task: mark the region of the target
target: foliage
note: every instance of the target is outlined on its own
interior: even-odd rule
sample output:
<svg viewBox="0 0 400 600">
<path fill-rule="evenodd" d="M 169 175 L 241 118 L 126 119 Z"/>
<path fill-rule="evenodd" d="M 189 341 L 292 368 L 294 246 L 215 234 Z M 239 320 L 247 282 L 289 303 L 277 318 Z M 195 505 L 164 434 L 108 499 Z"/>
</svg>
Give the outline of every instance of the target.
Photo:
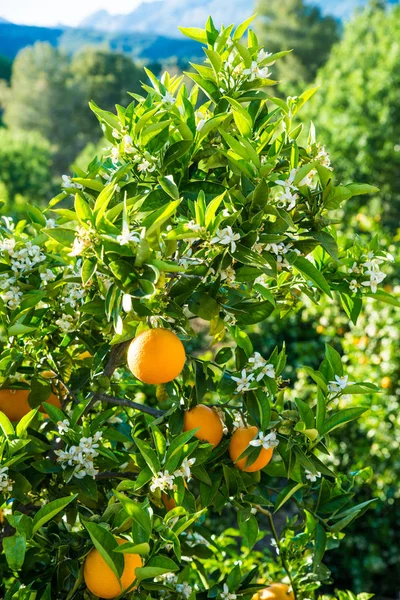
<svg viewBox="0 0 400 600">
<path fill-rule="evenodd" d="M 128 57 L 102 50 L 88 49 L 78 54 L 71 60 L 67 55 L 45 43 L 37 43 L 33 47 L 22 50 L 14 61 L 10 88 L 4 94 L 3 102 L 5 106 L 4 121 L 11 131 L 36 131 L 51 142 L 54 154 L 54 168 L 57 173 L 62 173 L 82 149 L 97 136 L 97 124 L 95 119 L 87 118 L 87 103 L 92 100 L 101 102 L 106 109 L 112 109 L 116 103 L 123 102 L 127 90 L 137 91 L 141 72 Z"/>
<path fill-rule="evenodd" d="M 20 132 L 13 133 L 1 127 L 0 132 L 0 182 L 3 186 L 6 197 L 1 199 L 9 201 L 3 210 L 15 215 L 15 202 L 18 195 L 23 196 L 26 200 L 35 202 L 48 200 L 52 191 L 51 172 L 51 152 L 49 143 L 36 133 Z"/>
<path fill-rule="evenodd" d="M 11 75 L 11 61 L 7 58 L 1 55 L 0 56 L 0 79 L 7 80 L 7 81 L 10 79 Z"/>
<path fill-rule="evenodd" d="M 372 175 L 379 188 L 382 202 L 384 224 L 394 231 L 398 226 L 400 213 L 399 209 L 398 170 L 400 151 L 400 104 L 398 92 L 400 83 L 398 66 L 400 58 L 400 48 L 392 42 L 399 37 L 400 25 L 400 6 L 385 10 L 378 6 L 369 8 L 346 26 L 342 41 L 335 47 L 327 63 L 318 74 L 318 82 L 322 87 L 310 105 L 310 112 L 321 137 L 329 146 L 339 173 L 345 179 L 355 177 L 361 181 L 369 181 Z"/>
<path fill-rule="evenodd" d="M 327 60 L 333 44 L 339 40 L 340 23 L 330 16 L 323 16 L 320 8 L 314 5 L 308 5 L 302 0 L 258 0 L 256 9 L 259 16 L 258 25 L 259 35 L 263 43 L 271 52 L 278 52 L 283 46 L 294 50 L 280 65 L 277 70 L 279 79 L 292 85 L 297 89 L 306 83 L 313 81 L 317 71 Z"/>
<path fill-rule="evenodd" d="M 286 361 L 285 348 L 275 347 L 266 358 L 255 352 L 245 329 L 270 317 L 282 318 L 299 309 L 305 300 L 317 303 L 328 297 L 340 302 L 355 323 L 366 298 L 395 304 L 398 300 L 379 288 L 391 257 L 373 240 L 338 241 L 332 212 L 352 196 L 376 191 L 370 184 L 337 184 L 326 151 L 316 142 L 313 127 L 305 147 L 296 142 L 302 130 L 296 116 L 314 90 L 284 101 L 264 91 L 274 85 L 269 68 L 286 53 L 268 55 L 250 29 L 246 46 L 241 40 L 249 23 L 217 31 L 209 18 L 205 29 L 183 29 L 184 33 L 204 44 L 207 60 L 188 75 L 196 83 L 189 93 L 181 78 L 164 75 L 160 81 L 148 70 L 149 82 L 126 109 L 118 105 L 116 115 L 90 103 L 111 146 L 104 156 L 63 181 L 63 189 L 44 212 L 29 206 L 30 223 L 2 225 L 2 273 L 0 314 L 3 328 L 3 348 L 0 361 L 2 387 L 29 387 L 32 411 L 14 425 L 0 412 L 1 488 L 6 523 L 2 533 L 2 581 L 6 599 L 87 598 L 82 579 L 83 560 L 94 544 L 117 574 L 124 566 L 112 535 L 124 535 L 146 564 L 136 571 L 139 588 L 123 596 L 144 600 L 168 598 L 247 600 L 273 576 L 285 577 L 299 599 L 315 598 L 322 583 L 331 579 L 323 560 L 325 551 L 337 546 L 346 527 L 375 501 L 359 503 L 352 493 L 357 477 L 343 469 L 337 472 L 328 455 L 332 433 L 365 413 L 365 405 L 342 406 L 342 395 L 362 395 L 378 390 L 373 384 L 359 380 L 350 382 L 339 353 L 328 344 L 321 364 L 305 368 L 313 383 L 313 395 L 293 395 L 282 376 Z M 178 379 L 156 387 L 136 381 L 125 367 L 127 342 L 149 327 L 170 328 L 184 340 L 187 351 L 187 363 Z M 270 564 L 234 564 L 227 573 L 214 537 L 217 515 L 225 511 L 235 514 L 242 545 L 250 550 L 267 535 L 258 522 L 267 524 L 279 553 Z M 184 411 L 201 402 L 216 407 L 225 425 L 225 437 L 215 449 L 196 438 L 196 430 L 182 432 Z M 247 473 L 234 467 L 227 451 L 231 433 L 242 424 L 256 425 L 260 434 L 242 455 L 252 464 L 264 448 L 274 449 L 273 461 L 260 472 Z M 190 350 L 196 339 L 196 319 L 208 325 L 211 342 L 204 355 Z M 292 512 L 279 535 L 272 512 L 288 505 Z M 62 401 L 61 409 L 46 403 L 56 384 Z M 166 512 L 161 493 L 174 498 L 176 507 Z M 199 88 L 208 98 L 196 111 Z M 213 569 L 203 566 L 214 555 Z M 47 414 L 37 413 L 42 402 Z"/>
</svg>

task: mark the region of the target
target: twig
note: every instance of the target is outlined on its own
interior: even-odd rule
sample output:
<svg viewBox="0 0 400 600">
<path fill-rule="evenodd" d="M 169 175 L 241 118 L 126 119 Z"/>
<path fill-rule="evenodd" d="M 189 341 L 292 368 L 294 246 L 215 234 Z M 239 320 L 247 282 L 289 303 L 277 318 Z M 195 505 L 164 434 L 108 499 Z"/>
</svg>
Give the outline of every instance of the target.
<svg viewBox="0 0 400 600">
<path fill-rule="evenodd" d="M 111 350 L 110 357 L 103 371 L 103 376 L 111 377 L 115 370 L 121 363 L 124 356 L 127 348 L 130 342 L 124 342 L 120 344 L 114 345 Z"/>
<path fill-rule="evenodd" d="M 111 404 L 117 405 L 126 406 L 158 418 L 164 415 L 164 411 L 143 405 L 129 400 L 111 396 L 107 394 L 101 393 L 92 393 L 92 402 L 99 400 Z"/>
<path fill-rule="evenodd" d="M 108 479 L 112 479 L 116 478 L 121 479 L 136 479 L 137 477 L 137 473 L 129 472 L 119 473 L 110 471 L 106 471 L 104 472 L 100 472 L 95 475 L 95 479 L 97 480 Z"/>
<path fill-rule="evenodd" d="M 271 531 L 275 540 L 276 546 L 279 551 L 279 556 L 281 560 L 282 565 L 288 576 L 294 594 L 295 600 L 297 600 L 297 591 L 292 578 L 290 568 L 285 557 L 283 555 L 281 550 L 280 539 L 275 527 L 273 519 L 272 513 L 258 505 L 255 505 L 256 509 L 267 517 L 269 521 Z"/>
</svg>

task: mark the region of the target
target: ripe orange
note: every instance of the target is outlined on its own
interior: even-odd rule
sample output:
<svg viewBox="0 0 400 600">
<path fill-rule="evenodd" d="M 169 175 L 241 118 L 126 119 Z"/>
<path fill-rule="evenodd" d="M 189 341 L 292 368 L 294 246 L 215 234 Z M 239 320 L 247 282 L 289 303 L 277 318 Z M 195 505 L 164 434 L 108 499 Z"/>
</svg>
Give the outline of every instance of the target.
<svg viewBox="0 0 400 600">
<path fill-rule="evenodd" d="M 168 495 L 164 493 L 162 493 L 161 498 L 164 505 L 167 511 L 168 512 L 176 507 L 176 501 L 172 498 L 168 497 Z"/>
<path fill-rule="evenodd" d="M 188 431 L 199 428 L 195 435 L 200 441 L 207 441 L 215 447 L 220 443 L 223 435 L 223 428 L 222 423 L 217 413 L 209 407 L 200 403 L 192 409 L 184 413 L 184 424 L 183 431 Z"/>
<path fill-rule="evenodd" d="M 387 376 L 386 376 L 382 378 L 381 383 L 381 387 L 385 389 L 387 389 L 391 387 L 391 378 Z"/>
<path fill-rule="evenodd" d="M 271 448 L 267 450 L 263 448 L 254 463 L 246 467 L 247 461 L 247 457 L 237 460 L 240 455 L 248 448 L 249 444 L 256 436 L 258 432 L 258 428 L 254 426 L 249 426 L 236 429 L 232 436 L 229 447 L 229 451 L 231 459 L 235 464 L 236 467 L 241 470 L 247 472 L 255 472 L 260 470 L 266 466 L 270 461 L 274 450 Z"/>
<path fill-rule="evenodd" d="M 176 378 L 181 372 L 184 366 L 186 358 L 184 346 L 178 337 L 170 330 L 160 328 L 158 329 L 151 329 L 143 332 L 133 339 L 129 347 L 127 359 L 129 367 L 134 376 L 142 382 L 156 385 L 169 382 Z"/>
<path fill-rule="evenodd" d="M 2 389 L 0 392 L 0 410 L 13 422 L 17 422 L 32 409 L 31 408 L 28 402 L 28 397 L 31 390 L 21 389 Z M 61 404 L 59 399 L 53 392 L 46 401 L 46 402 L 60 408 Z M 44 412 L 43 407 L 40 407 L 40 411 Z"/>
<path fill-rule="evenodd" d="M 285 584 L 281 583 L 274 583 L 267 588 L 259 592 L 253 596 L 252 600 L 295 600 L 293 592 L 288 593 L 289 586 Z"/>
<path fill-rule="evenodd" d="M 92 594 L 104 599 L 112 599 L 118 596 L 125 590 L 131 586 L 136 577 L 136 568 L 142 567 L 142 558 L 137 554 L 124 554 L 124 569 L 120 581 L 116 576 L 101 556 L 97 549 L 93 548 L 86 557 L 84 565 L 84 577 L 86 585 Z M 119 546 L 127 541 L 122 538 L 116 538 Z"/>
</svg>

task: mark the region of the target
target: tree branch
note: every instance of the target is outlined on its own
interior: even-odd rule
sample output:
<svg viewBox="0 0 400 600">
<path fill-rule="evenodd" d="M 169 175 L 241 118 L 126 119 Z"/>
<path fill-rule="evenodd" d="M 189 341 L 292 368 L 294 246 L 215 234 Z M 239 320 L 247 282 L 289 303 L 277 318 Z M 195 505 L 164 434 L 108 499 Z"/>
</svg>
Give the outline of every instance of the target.
<svg viewBox="0 0 400 600">
<path fill-rule="evenodd" d="M 137 473 L 129 472 L 120 473 L 116 472 L 108 471 L 104 471 L 106 472 L 100 472 L 95 475 L 95 479 L 97 480 L 108 479 L 136 479 L 138 474 Z"/>
<path fill-rule="evenodd" d="M 164 411 L 143 405 L 129 400 L 116 397 L 103 393 L 93 393 L 92 398 L 93 402 L 99 400 L 111 404 L 117 405 L 126 406 L 158 418 L 164 415 Z"/>
<path fill-rule="evenodd" d="M 258 505 L 255 505 L 256 509 L 267 517 L 269 521 L 271 531 L 277 547 L 282 565 L 288 576 L 295 599 L 297 600 L 297 590 L 294 584 L 291 574 L 290 567 L 286 559 L 283 555 L 280 543 L 280 538 L 275 527 L 273 519 L 272 513 Z"/>
<path fill-rule="evenodd" d="M 112 346 L 109 359 L 103 371 L 103 376 L 111 377 L 115 370 L 122 362 L 122 358 L 123 358 L 128 347 L 130 343 L 130 341 Z"/>
</svg>

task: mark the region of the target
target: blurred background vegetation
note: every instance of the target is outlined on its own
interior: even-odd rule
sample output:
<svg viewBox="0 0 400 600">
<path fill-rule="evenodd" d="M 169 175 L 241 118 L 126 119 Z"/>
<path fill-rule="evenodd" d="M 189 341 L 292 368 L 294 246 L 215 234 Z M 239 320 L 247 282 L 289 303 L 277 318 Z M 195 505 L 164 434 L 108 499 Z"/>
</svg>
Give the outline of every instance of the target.
<svg viewBox="0 0 400 600">
<path fill-rule="evenodd" d="M 305 110 L 304 117 L 314 121 L 318 137 L 328 147 L 339 180 L 373 183 L 380 187 L 379 195 L 366 203 L 350 204 L 339 215 L 343 224 L 339 235 L 378 235 L 382 246 L 392 252 L 396 259 L 391 277 L 384 281 L 399 294 L 400 142 L 400 7 L 397 2 L 371 1 L 345 24 L 304 0 L 258 0 L 256 28 L 267 50 L 295 49 L 279 67 L 277 93 L 295 95 L 306 87 L 321 86 Z M 25 202 L 43 206 L 59 188 L 61 175 L 77 166 L 84 168 L 105 145 L 97 121 L 87 107 L 91 99 L 107 110 L 129 102 L 128 91 L 137 92 L 145 78 L 143 66 L 149 66 L 158 76 L 166 67 L 176 73 L 188 69 L 199 50 L 195 45 L 144 34 L 114 33 L 63 31 L 63 44 L 56 43 L 60 35 L 57 30 L 26 27 L 22 42 L 14 32 L 0 42 L 0 214 L 25 216 Z M 270 321 L 250 331 L 255 348 L 266 356 L 275 343 L 286 343 L 290 367 L 285 374 L 290 381 L 290 394 L 300 394 L 303 399 L 310 393 L 306 373 L 295 381 L 295 369 L 305 364 L 316 367 L 322 359 L 325 342 L 332 344 L 344 355 L 351 381 L 368 380 L 382 387 L 382 394 L 362 397 L 371 410 L 337 437 L 332 463 L 358 475 L 358 501 L 379 498 L 372 509 L 351 525 L 340 547 L 327 555 L 326 561 L 339 588 L 375 592 L 378 598 L 399 598 L 400 530 L 399 490 L 400 462 L 400 314 L 395 307 L 369 304 L 356 326 L 349 326 L 347 315 L 327 304 L 305 306 L 295 318 Z M 0 19 L 0 33 L 11 32 Z"/>
</svg>

